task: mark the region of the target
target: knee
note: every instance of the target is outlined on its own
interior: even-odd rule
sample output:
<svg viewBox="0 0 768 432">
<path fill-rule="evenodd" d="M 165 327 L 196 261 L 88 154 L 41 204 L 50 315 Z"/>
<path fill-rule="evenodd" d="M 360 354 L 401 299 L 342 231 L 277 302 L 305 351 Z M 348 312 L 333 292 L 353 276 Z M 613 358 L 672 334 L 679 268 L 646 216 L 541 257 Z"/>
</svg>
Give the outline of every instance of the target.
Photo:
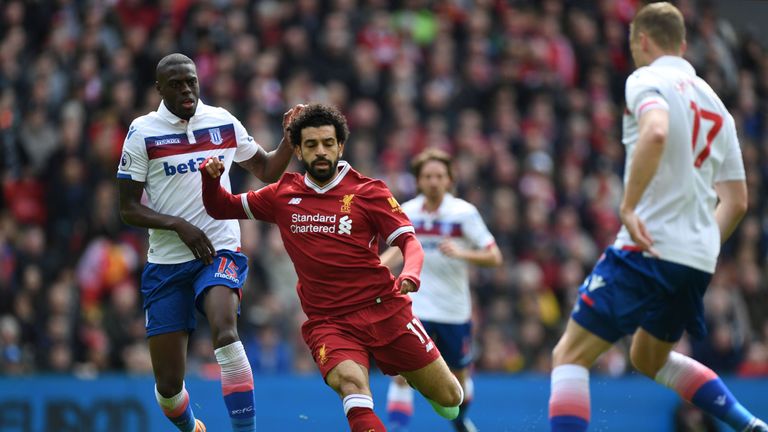
<svg viewBox="0 0 768 432">
<path fill-rule="evenodd" d="M 662 359 L 655 359 L 651 356 L 648 355 L 633 347 L 630 352 L 630 362 L 637 371 L 650 378 L 654 379 L 666 361 L 666 358 Z"/>
<path fill-rule="evenodd" d="M 239 339 L 236 329 L 232 328 L 227 330 L 219 331 L 213 338 L 213 344 L 216 349 L 229 345 L 238 341 Z"/>
<path fill-rule="evenodd" d="M 226 346 L 238 341 L 239 339 L 235 319 L 226 318 L 210 322 L 212 342 L 215 349 Z"/>
<path fill-rule="evenodd" d="M 574 363 L 574 359 L 567 348 L 562 338 L 555 346 L 552 351 L 552 366 L 555 367 L 566 364 L 570 364 Z"/>
<path fill-rule="evenodd" d="M 457 380 L 454 386 L 450 386 L 449 391 L 448 389 L 447 399 L 443 405 L 449 407 L 454 406 L 458 406 L 462 404 L 464 399 L 464 392 L 462 387 Z"/>
<path fill-rule="evenodd" d="M 442 388 L 435 397 L 434 402 L 435 402 L 442 406 L 447 407 L 459 406 L 463 402 L 464 396 L 463 390 L 457 379 L 452 379 L 450 383 Z"/>
<path fill-rule="evenodd" d="M 355 374 L 340 373 L 337 378 L 336 389 L 343 397 L 351 394 L 367 394 L 370 392 L 362 379 Z"/>
<path fill-rule="evenodd" d="M 567 342 L 573 338 L 567 339 L 563 336 L 552 350 L 552 367 L 567 365 L 577 365 L 589 369 L 602 351 L 599 353 L 587 346 L 581 346 Z"/>
</svg>

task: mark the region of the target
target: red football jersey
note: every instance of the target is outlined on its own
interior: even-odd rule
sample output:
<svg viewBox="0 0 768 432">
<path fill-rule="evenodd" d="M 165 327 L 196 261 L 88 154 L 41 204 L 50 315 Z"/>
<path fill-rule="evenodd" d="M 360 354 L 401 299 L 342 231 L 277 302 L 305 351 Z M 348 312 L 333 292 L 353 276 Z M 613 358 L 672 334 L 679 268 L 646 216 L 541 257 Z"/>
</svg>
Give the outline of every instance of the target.
<svg viewBox="0 0 768 432">
<path fill-rule="evenodd" d="M 298 276 L 297 291 L 304 311 L 308 316 L 344 314 L 401 294 L 394 288 L 394 278 L 389 269 L 381 264 L 378 252 L 378 240 L 381 236 L 389 245 L 401 234 L 415 230 L 384 182 L 363 176 L 344 161 L 339 161 L 339 175 L 326 186 L 319 187 L 307 176 L 297 173 L 285 173 L 280 180 L 257 191 L 250 191 L 244 196 L 248 203 L 244 207 L 249 218 L 268 221 L 278 225 L 286 250 L 291 258 Z"/>
</svg>

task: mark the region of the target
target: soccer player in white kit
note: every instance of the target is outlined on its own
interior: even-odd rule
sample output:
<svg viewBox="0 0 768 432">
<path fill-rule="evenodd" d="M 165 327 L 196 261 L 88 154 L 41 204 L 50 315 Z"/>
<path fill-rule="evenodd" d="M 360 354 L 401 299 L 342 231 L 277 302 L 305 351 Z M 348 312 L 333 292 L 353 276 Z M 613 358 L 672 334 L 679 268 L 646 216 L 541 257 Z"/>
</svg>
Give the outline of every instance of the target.
<svg viewBox="0 0 768 432">
<path fill-rule="evenodd" d="M 247 257 L 240 252 L 240 232 L 238 222 L 213 220 L 206 212 L 202 200 L 199 164 L 209 157 L 219 157 L 228 169 L 234 161 L 264 181 L 274 181 L 282 174 L 292 155 L 292 147 L 286 138 L 276 150 L 268 153 L 257 144 L 237 119 L 224 109 L 207 106 L 199 100 L 199 87 L 194 62 L 182 54 L 169 54 L 158 63 L 156 88 L 162 97 L 160 108 L 133 121 L 126 137 L 117 175 L 120 195 L 120 214 L 126 224 L 149 228 L 148 262 L 142 276 L 142 293 L 148 341 L 156 384 L 155 395 L 161 409 L 178 430 L 185 432 L 205 432 L 205 425 L 194 416 L 184 381 L 188 335 L 195 327 L 195 308 L 207 316 L 216 357 L 221 369 L 223 395 L 234 431 L 255 431 L 253 385 L 251 369 L 237 333 L 236 324 L 242 287 L 248 272 Z M 301 110 L 300 106 L 285 114 L 284 128 L 292 114 Z M 224 177 L 222 183 L 229 189 L 229 177 Z M 147 202 L 141 200 L 146 190 Z"/>
<path fill-rule="evenodd" d="M 681 57 L 686 48 L 684 20 L 679 10 L 668 2 L 650 4 L 639 10 L 630 27 L 630 47 L 637 69 L 627 80 L 623 136 L 626 152 L 625 190 L 620 210 L 623 225 L 614 244 L 607 249 L 579 290 L 579 297 L 563 335 L 554 350 L 549 415 L 551 430 L 555 432 L 586 431 L 590 420 L 589 369 L 599 356 L 625 335 L 633 334 L 630 355 L 632 364 L 638 371 L 677 392 L 680 396 L 739 431 L 768 431 L 766 425 L 742 406 L 713 371 L 693 359 L 671 350 L 686 330 L 695 338 L 705 334 L 702 299 L 715 268 L 721 243 L 729 237 L 747 210 L 747 194 L 744 169 L 734 121 L 710 86 L 697 76 L 693 67 Z"/>
<path fill-rule="evenodd" d="M 420 194 L 402 205 L 403 212 L 410 218 L 425 254 L 419 293 L 411 293 L 414 314 L 421 320 L 427 332 L 437 345 L 447 363 L 462 385 L 465 396 L 458 417 L 451 422 L 457 432 L 472 432 L 477 429 L 465 414 L 474 391 L 468 369 L 473 359 L 471 335 L 471 297 L 468 272 L 470 264 L 489 267 L 501 265 L 502 257 L 494 238 L 487 228 L 478 211 L 473 205 L 449 193 L 454 178 L 449 154 L 436 149 L 427 149 L 414 159 L 412 166 Z M 413 412 L 413 391 L 399 375 L 390 382 L 387 407 L 390 431 L 405 431 Z M 403 261 L 398 248 L 390 248 L 382 254 L 382 263 L 391 268 Z"/>
</svg>

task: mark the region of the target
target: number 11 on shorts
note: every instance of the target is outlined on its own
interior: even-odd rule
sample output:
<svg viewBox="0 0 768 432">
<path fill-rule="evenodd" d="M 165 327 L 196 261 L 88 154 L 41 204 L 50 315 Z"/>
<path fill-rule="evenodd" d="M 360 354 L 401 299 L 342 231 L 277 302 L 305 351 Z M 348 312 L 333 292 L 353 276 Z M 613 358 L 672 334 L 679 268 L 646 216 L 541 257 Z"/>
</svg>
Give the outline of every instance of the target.
<svg viewBox="0 0 768 432">
<path fill-rule="evenodd" d="M 426 350 L 427 352 L 431 351 L 434 347 L 434 343 L 420 322 L 417 318 L 412 318 L 414 319 L 405 326 L 418 337 L 422 344 L 426 346 Z"/>
</svg>

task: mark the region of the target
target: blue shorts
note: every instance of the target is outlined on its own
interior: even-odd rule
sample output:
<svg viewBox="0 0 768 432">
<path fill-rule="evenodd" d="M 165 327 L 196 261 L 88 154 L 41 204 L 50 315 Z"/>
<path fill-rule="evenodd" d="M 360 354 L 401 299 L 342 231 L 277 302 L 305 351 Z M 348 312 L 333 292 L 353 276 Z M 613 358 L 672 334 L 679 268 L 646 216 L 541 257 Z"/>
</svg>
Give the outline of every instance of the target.
<svg viewBox="0 0 768 432">
<path fill-rule="evenodd" d="M 159 264 L 147 263 L 142 275 L 142 294 L 147 337 L 182 330 L 194 330 L 196 325 L 195 308 L 204 314 L 202 300 L 208 288 L 221 285 L 238 290 L 238 296 L 247 277 L 248 271 L 247 258 L 243 253 L 226 250 L 219 250 L 216 255 L 212 264 L 204 265 L 199 259 L 177 264 Z"/>
<path fill-rule="evenodd" d="M 619 250 L 610 246 L 579 289 L 579 296 L 571 316 L 579 324 L 594 334 L 612 343 L 629 334 L 633 334 L 637 327 L 641 327 L 657 338 L 667 342 L 677 342 L 685 330 L 696 339 L 704 336 L 707 332 L 703 315 L 703 296 L 713 275 L 684 265 L 644 256 L 642 252 Z"/>
<path fill-rule="evenodd" d="M 471 322 L 460 324 L 449 324 L 423 320 L 422 323 L 427 334 L 432 338 L 446 362 L 451 369 L 463 369 L 469 366 L 473 359 L 471 334 L 472 328 Z"/>
</svg>

